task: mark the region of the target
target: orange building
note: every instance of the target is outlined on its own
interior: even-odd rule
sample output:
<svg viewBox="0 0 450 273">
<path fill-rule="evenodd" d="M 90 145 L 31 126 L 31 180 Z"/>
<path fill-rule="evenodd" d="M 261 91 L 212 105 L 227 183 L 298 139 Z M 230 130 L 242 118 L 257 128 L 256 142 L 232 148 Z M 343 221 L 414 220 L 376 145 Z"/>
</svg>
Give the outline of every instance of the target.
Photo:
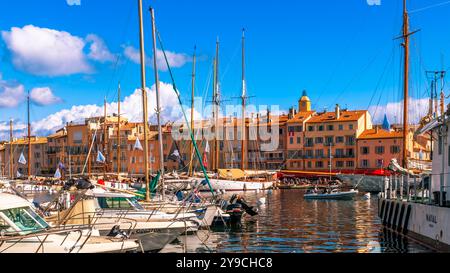
<svg viewBox="0 0 450 273">
<path fill-rule="evenodd" d="M 48 143 L 47 156 L 48 154 L 48 167 L 50 173 L 55 173 L 58 167 L 59 167 L 59 163 L 63 163 L 67 168 L 69 165 L 68 156 L 67 131 L 66 127 L 59 130 L 54 134 L 47 137 Z M 64 171 L 61 169 L 61 171 L 64 176 Z"/>
<path fill-rule="evenodd" d="M 31 176 L 38 176 L 49 173 L 47 156 L 47 138 L 43 137 L 36 137 L 32 136 L 31 139 L 31 157 L 32 158 L 28 159 L 28 145 L 29 141 L 27 137 L 24 138 L 14 139 L 12 143 L 8 142 L 4 144 L 4 152 L 5 176 L 17 178 L 19 172 L 21 176 L 26 177 L 28 173 L 28 160 L 30 161 L 30 172 Z M 27 163 L 27 164 L 22 164 L 18 162 L 22 153 Z M 13 152 L 13 156 L 12 160 L 10 160 L 10 148 Z M 10 173 L 10 164 L 14 165 L 13 166 L 13 174 Z"/>
<path fill-rule="evenodd" d="M 373 129 L 365 131 L 358 139 L 358 168 L 363 169 L 379 169 L 388 167 L 392 159 L 396 159 L 401 166 L 403 159 L 403 130 L 389 130 L 382 129 L 378 126 Z M 408 159 L 408 167 L 411 169 L 416 169 L 423 170 L 431 168 L 431 140 L 427 139 L 420 135 L 417 139 L 414 139 L 414 129 L 411 129 L 408 135 L 408 149 L 407 153 Z"/>
</svg>

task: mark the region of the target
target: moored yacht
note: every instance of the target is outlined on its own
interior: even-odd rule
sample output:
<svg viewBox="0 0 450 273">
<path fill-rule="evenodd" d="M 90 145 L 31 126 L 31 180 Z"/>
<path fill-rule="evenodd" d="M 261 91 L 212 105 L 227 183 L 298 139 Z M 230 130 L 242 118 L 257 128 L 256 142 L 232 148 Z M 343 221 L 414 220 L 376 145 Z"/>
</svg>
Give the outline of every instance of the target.
<svg viewBox="0 0 450 273">
<path fill-rule="evenodd" d="M 139 244 L 134 240 L 130 240 L 122 238 L 100 236 L 97 230 L 85 228 L 63 229 L 54 229 L 42 218 L 37 214 L 31 204 L 26 200 L 12 194 L 6 193 L 0 193 L 0 253 L 102 253 L 125 252 L 135 251 L 139 249 Z"/>
</svg>

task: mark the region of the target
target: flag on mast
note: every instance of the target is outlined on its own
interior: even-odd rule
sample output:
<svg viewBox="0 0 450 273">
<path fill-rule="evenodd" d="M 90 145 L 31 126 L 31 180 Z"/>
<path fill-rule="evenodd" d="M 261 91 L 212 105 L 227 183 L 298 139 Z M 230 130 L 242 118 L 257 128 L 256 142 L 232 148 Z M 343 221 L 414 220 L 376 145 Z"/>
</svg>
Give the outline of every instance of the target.
<svg viewBox="0 0 450 273">
<path fill-rule="evenodd" d="M 102 163 L 106 163 L 106 159 L 104 155 L 99 151 L 97 157 L 97 162 Z"/>
<path fill-rule="evenodd" d="M 205 153 L 210 153 L 210 149 L 209 142 L 206 142 Z"/>
<path fill-rule="evenodd" d="M 22 177 L 22 174 L 18 171 L 17 170 L 16 177 L 18 178 Z"/>
<path fill-rule="evenodd" d="M 27 161 L 24 156 L 23 152 L 22 152 L 19 159 L 18 163 L 23 164 L 21 165 L 26 165 L 27 163 Z"/>
<path fill-rule="evenodd" d="M 387 116 L 387 114 L 385 114 L 385 115 L 382 127 L 384 130 L 389 131 L 391 130 L 391 126 Z"/>
<path fill-rule="evenodd" d="M 181 156 L 178 150 L 179 149 L 175 149 L 173 153 L 169 156 L 169 159 L 174 161 L 176 162 L 180 162 L 181 160 Z"/>
<path fill-rule="evenodd" d="M 143 151 L 143 148 L 141 143 L 138 137 L 134 146 L 134 150 L 139 150 Z"/>
<path fill-rule="evenodd" d="M 54 178 L 59 179 L 61 179 L 62 176 L 59 168 L 58 168 L 55 173 Z"/>
</svg>

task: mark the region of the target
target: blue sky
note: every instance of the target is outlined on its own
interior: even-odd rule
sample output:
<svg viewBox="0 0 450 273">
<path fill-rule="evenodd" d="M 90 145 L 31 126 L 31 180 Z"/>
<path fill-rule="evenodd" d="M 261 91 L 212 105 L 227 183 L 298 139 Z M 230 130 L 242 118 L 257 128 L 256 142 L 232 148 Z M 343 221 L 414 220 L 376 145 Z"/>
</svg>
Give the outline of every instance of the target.
<svg viewBox="0 0 450 273">
<path fill-rule="evenodd" d="M 303 89 L 307 89 L 316 110 L 331 109 L 337 103 L 352 109 L 367 109 L 371 106 L 381 112 L 388 108 L 386 104 L 399 102 L 402 98 L 400 81 L 401 53 L 399 41 L 392 40 L 401 32 L 401 0 L 382 0 L 379 6 L 369 6 L 366 0 L 262 1 L 144 0 L 146 40 L 146 53 L 151 59 L 151 28 L 148 8 L 151 4 L 156 10 L 157 25 L 167 50 L 184 58 L 183 65 L 174 69 L 177 84 L 185 101 L 189 101 L 191 65 L 189 58 L 196 44 L 200 58 L 197 70 L 197 95 L 201 96 L 207 90 L 210 99 L 211 87 L 205 90 L 211 70 L 216 38 L 221 37 L 221 63 L 220 67 L 223 98 L 231 103 L 238 101 L 232 98 L 240 95 L 240 48 L 241 28 L 246 27 L 247 47 L 247 71 L 248 93 L 253 97 L 250 102 L 257 105 L 268 104 L 278 104 L 283 110 L 295 105 Z M 30 65 L 13 61 L 18 58 L 3 34 L 0 38 L 0 85 L 21 86 L 26 90 L 37 88 L 49 88 L 54 99 L 41 104 L 33 104 L 32 119 L 37 122 L 60 110 L 69 109 L 74 105 L 102 104 L 106 95 L 111 103 L 115 98 L 117 82 L 121 81 L 123 98 L 132 95 L 140 85 L 139 65 L 123 55 L 126 46 L 139 47 L 138 32 L 137 1 L 81 0 L 81 5 L 68 5 L 65 0 L 49 0 L 31 1 L 1 1 L 2 19 L 0 23 L 0 31 L 10 33 L 13 27 L 21 29 L 29 25 L 39 28 L 66 32 L 73 37 L 81 38 L 85 44 L 81 51 L 86 55 L 83 62 L 90 68 L 64 75 L 47 74 L 42 68 L 29 69 Z M 450 5 L 443 5 L 438 7 L 411 13 L 411 29 L 422 29 L 412 38 L 411 59 L 411 96 L 416 99 L 426 98 L 428 84 L 424 71 L 450 67 L 450 22 L 448 18 Z M 100 39 L 114 59 L 100 61 L 86 57 L 89 53 L 89 34 Z M 0 106 L 0 124 L 11 117 L 18 121 L 26 119 L 25 105 L 22 100 L 16 107 Z M 408 4 L 411 11 L 446 1 L 440 0 L 410 0 Z M 154 85 L 153 70 L 147 67 L 147 86 Z M 161 81 L 169 82 L 168 72 L 160 71 Z M 53 49 L 46 47 L 41 53 L 45 55 Z M 413 109 L 421 111 L 423 105 L 414 105 Z M 115 65 L 116 53 L 121 56 L 119 63 Z"/>
</svg>

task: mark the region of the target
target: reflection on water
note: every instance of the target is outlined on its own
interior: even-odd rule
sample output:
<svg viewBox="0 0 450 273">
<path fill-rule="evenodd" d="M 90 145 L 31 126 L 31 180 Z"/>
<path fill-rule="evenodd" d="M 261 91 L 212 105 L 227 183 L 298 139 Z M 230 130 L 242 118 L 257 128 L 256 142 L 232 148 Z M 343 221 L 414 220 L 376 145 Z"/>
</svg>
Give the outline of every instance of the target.
<svg viewBox="0 0 450 273">
<path fill-rule="evenodd" d="M 425 248 L 400 236 L 384 231 L 377 215 L 378 203 L 374 196 L 372 200 L 363 200 L 361 195 L 352 201 L 312 200 L 308 201 L 303 199 L 303 190 L 278 190 L 267 196 L 266 193 L 247 193 L 243 194 L 250 204 L 256 204 L 260 198 L 266 197 L 266 204 L 259 207 L 260 215 L 254 218 L 246 218 L 241 230 L 215 230 L 207 241 L 207 248 L 198 240 L 192 239 L 187 241 L 187 252 L 206 252 L 265 253 L 335 253 L 339 252 L 360 253 L 397 253 L 432 252 Z M 181 241 L 178 245 L 168 247 L 165 252 L 176 252 L 175 248 L 183 250 Z"/>
</svg>

